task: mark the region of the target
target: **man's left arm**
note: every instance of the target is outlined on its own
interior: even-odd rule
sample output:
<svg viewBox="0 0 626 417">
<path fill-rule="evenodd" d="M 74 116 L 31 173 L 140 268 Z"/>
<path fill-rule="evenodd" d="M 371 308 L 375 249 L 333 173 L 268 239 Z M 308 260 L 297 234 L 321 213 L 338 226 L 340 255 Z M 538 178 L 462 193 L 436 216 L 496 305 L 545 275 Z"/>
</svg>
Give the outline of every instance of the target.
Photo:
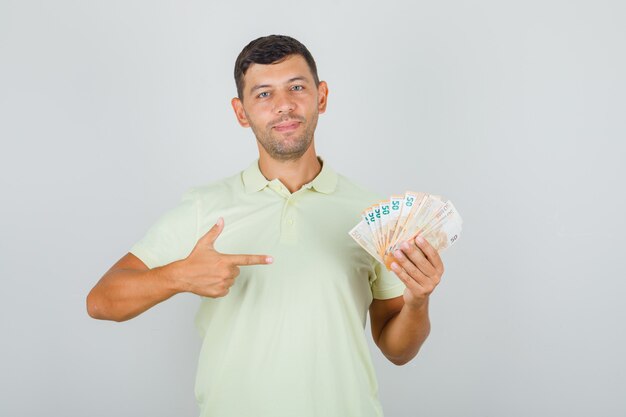
<svg viewBox="0 0 626 417">
<path fill-rule="evenodd" d="M 377 345 L 385 356 L 393 363 L 397 365 L 404 365 L 415 357 L 430 331 L 430 323 L 428 311 L 429 296 L 439 283 L 444 271 L 444 267 L 438 252 L 424 239 L 418 237 L 401 245 L 401 250 L 397 250 L 394 254 L 396 260 L 391 266 L 395 274 L 402 280 L 406 287 L 403 296 L 385 300 L 374 299 L 370 307 L 370 318 L 373 338 Z"/>
</svg>

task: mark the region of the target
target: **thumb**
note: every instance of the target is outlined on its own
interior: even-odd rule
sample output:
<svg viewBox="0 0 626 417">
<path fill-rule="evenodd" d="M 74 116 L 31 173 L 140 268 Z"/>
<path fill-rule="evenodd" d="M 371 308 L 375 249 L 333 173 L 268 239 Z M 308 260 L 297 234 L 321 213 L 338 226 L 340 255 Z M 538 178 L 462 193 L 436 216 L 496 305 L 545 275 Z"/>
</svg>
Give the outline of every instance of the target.
<svg viewBox="0 0 626 417">
<path fill-rule="evenodd" d="M 205 247 L 209 247 L 213 250 L 214 243 L 219 236 L 223 230 L 224 226 L 224 221 L 222 217 L 220 217 L 212 228 L 208 230 L 206 234 L 200 238 L 196 246 L 200 245 Z"/>
</svg>

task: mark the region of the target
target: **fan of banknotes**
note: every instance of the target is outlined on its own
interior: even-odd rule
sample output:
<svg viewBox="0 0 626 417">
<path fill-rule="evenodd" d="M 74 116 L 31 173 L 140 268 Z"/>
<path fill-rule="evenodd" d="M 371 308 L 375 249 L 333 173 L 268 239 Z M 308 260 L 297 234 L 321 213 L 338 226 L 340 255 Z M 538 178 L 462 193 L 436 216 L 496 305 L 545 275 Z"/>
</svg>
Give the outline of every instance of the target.
<svg viewBox="0 0 626 417">
<path fill-rule="evenodd" d="M 440 196 L 419 192 L 408 191 L 403 195 L 392 195 L 389 200 L 382 201 L 369 207 L 362 212 L 362 219 L 349 233 L 352 238 L 370 254 L 390 270 L 394 258 L 393 253 L 403 242 L 421 235 L 426 240 L 440 253 L 458 240 L 462 227 L 462 220 L 458 212 L 449 200 L 445 200 Z"/>
</svg>

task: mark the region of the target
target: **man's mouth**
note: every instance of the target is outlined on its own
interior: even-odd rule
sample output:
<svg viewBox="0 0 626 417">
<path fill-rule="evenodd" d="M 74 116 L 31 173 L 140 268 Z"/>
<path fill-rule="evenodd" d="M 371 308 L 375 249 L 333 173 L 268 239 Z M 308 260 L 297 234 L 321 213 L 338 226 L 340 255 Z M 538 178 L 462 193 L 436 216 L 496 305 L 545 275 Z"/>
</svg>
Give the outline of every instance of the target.
<svg viewBox="0 0 626 417">
<path fill-rule="evenodd" d="M 277 131 L 282 132 L 289 131 L 297 129 L 301 122 L 297 121 L 287 121 L 274 125 L 273 128 Z"/>
</svg>

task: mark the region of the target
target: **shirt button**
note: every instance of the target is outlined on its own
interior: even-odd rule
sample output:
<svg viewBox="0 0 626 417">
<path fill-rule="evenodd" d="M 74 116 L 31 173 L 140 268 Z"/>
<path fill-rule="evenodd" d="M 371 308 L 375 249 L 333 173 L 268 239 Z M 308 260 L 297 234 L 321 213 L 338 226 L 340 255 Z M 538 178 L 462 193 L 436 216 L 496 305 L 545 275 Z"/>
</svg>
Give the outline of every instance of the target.
<svg viewBox="0 0 626 417">
<path fill-rule="evenodd" d="M 287 222 L 289 225 L 293 225 L 294 221 L 292 219 L 288 219 Z"/>
</svg>

